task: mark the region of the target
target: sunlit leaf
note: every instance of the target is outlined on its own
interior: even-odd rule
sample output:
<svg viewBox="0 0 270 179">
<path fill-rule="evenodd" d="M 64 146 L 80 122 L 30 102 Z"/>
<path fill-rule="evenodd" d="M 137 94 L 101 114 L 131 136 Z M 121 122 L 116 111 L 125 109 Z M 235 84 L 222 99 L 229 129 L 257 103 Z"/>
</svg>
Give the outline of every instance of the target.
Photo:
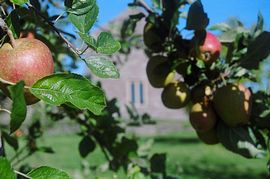
<svg viewBox="0 0 270 179">
<path fill-rule="evenodd" d="M 90 55 L 92 56 L 87 57 L 87 59 L 84 59 L 89 69 L 97 76 L 101 78 L 119 78 L 120 75 L 118 70 L 114 64 L 111 60 L 104 56 L 94 55 Z"/>
<path fill-rule="evenodd" d="M 20 6 L 28 2 L 30 0 L 10 0 L 13 4 L 20 5 Z"/>
<path fill-rule="evenodd" d="M 33 170 L 26 175 L 32 178 L 30 179 L 46 179 L 44 178 L 49 179 L 70 179 L 70 178 L 67 173 L 66 173 L 63 171 L 53 168 L 46 166 L 42 166 L 38 168 Z"/>
<path fill-rule="evenodd" d="M 112 33 L 105 32 L 101 32 L 99 36 L 98 35 L 97 44 L 97 52 L 104 54 L 110 55 L 118 51 L 121 47 L 121 46 L 120 42 L 116 41 L 111 34 Z"/>
<path fill-rule="evenodd" d="M 94 50 L 96 50 L 97 47 L 96 40 L 94 39 L 95 38 L 87 34 L 81 33 L 79 31 L 79 34 L 82 40 L 90 47 Z"/>
<path fill-rule="evenodd" d="M 38 81 L 34 84 L 30 90 L 35 96 L 41 99 L 47 103 L 54 105 L 60 105 L 66 103 L 70 103 L 76 107 L 80 109 L 87 109 L 97 115 L 101 114 L 101 113 L 105 106 L 105 96 L 103 91 L 98 87 L 94 85 L 86 78 L 76 74 L 69 74 L 61 73 L 59 74 L 55 74 L 44 78 Z"/>
</svg>

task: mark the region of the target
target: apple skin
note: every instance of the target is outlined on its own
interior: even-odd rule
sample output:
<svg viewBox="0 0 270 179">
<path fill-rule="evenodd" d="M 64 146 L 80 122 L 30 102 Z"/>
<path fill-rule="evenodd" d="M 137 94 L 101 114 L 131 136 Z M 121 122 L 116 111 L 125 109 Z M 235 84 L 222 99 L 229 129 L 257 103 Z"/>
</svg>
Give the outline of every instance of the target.
<svg viewBox="0 0 270 179">
<path fill-rule="evenodd" d="M 26 86 L 31 86 L 38 80 L 53 73 L 54 69 L 54 65 L 52 56 L 50 51 L 46 45 L 42 42 L 36 39 L 22 38 L 15 40 L 17 46 L 14 48 L 8 43 L 4 44 L 0 50 L 0 77 L 5 80 L 11 82 L 16 83 L 21 80 L 24 80 Z"/>
<path fill-rule="evenodd" d="M 178 109 L 186 106 L 190 100 L 190 91 L 188 87 L 184 82 L 178 81 L 173 81 L 167 85 L 163 90 L 161 96 L 163 104 L 168 108 L 173 109 Z"/>
<path fill-rule="evenodd" d="M 203 132 L 199 132 L 197 131 L 196 133 L 199 139 L 206 144 L 211 145 L 218 144 L 219 142 L 219 140 L 217 134 L 216 128 L 214 128 L 208 131 Z"/>
<path fill-rule="evenodd" d="M 219 58 L 221 51 L 222 46 L 218 38 L 213 34 L 207 31 L 203 42 L 202 43 L 198 42 L 199 37 L 194 36 L 193 40 L 195 48 L 196 57 L 199 59 L 203 60 L 206 65 L 210 65 Z"/>
<path fill-rule="evenodd" d="M 146 71 L 149 83 L 155 88 L 162 88 L 172 81 L 175 75 L 175 71 L 171 71 L 170 66 L 166 57 L 160 56 L 159 55 L 150 58 L 147 64 Z"/>
<path fill-rule="evenodd" d="M 192 106 L 189 116 L 190 116 L 190 122 L 193 128 L 198 132 L 205 132 L 210 130 L 214 128 L 216 123 L 217 119 L 216 115 L 211 105 L 212 104 L 196 103 Z"/>
<path fill-rule="evenodd" d="M 211 86 L 211 84 L 207 84 L 208 83 L 204 84 L 200 84 L 192 88 L 191 93 L 191 100 L 194 104 L 198 102 L 208 103 L 210 100 L 210 98 L 213 93 Z"/>
<path fill-rule="evenodd" d="M 39 40 L 31 38 L 21 38 L 15 40 L 15 47 L 13 48 L 10 43 L 5 43 L 0 50 L 0 78 L 8 82 L 7 84 L 2 82 L 1 87 L 2 91 L 7 94 L 8 90 L 4 89 L 11 83 L 16 83 L 22 80 L 24 81 L 26 86 L 30 87 L 38 80 L 44 77 L 52 74 L 54 70 L 54 64 L 53 60 L 52 55 L 49 49 L 44 43 Z M 29 99 L 34 97 L 29 91 L 28 89 L 25 89 L 25 96 L 27 104 L 32 104 L 39 100 L 37 98 L 33 99 Z"/>
<path fill-rule="evenodd" d="M 231 127 L 235 127 L 239 125 L 247 124 L 249 121 L 251 113 L 252 103 L 252 98 L 251 100 L 252 95 L 251 91 L 243 85 L 241 84 L 236 84 L 230 83 L 216 90 L 214 97 L 213 102 L 215 110 L 219 116 L 227 125 Z"/>
</svg>

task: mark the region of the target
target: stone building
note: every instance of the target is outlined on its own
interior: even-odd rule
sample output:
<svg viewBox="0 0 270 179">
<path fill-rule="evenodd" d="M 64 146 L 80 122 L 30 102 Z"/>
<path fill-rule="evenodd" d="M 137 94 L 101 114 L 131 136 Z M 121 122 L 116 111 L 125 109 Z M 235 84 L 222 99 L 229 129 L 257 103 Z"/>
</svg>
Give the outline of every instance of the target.
<svg viewBox="0 0 270 179">
<path fill-rule="evenodd" d="M 97 80 L 101 81 L 102 86 L 104 89 L 109 99 L 116 98 L 119 100 L 120 108 L 122 115 L 126 117 L 128 116 L 126 109 L 126 104 L 133 104 L 139 113 L 141 114 L 146 112 L 151 115 L 151 117 L 160 119 L 183 120 L 187 119 L 186 109 L 179 109 L 175 110 L 164 107 L 161 100 L 161 95 L 162 89 L 157 88 L 153 88 L 148 81 L 146 73 L 146 67 L 148 59 L 144 52 L 143 48 L 133 48 L 128 56 L 126 62 L 124 59 L 125 57 L 117 53 L 113 58 L 114 60 L 123 61 L 123 64 L 117 66 L 119 70 L 120 74 L 120 79 L 102 79 L 98 78 Z M 139 12 L 133 9 L 128 9 L 111 22 L 100 28 L 103 30 L 107 30 L 111 32 L 116 36 L 119 35 L 120 28 L 125 19 L 127 19 L 129 15 L 138 13 Z M 145 21 L 143 18 L 137 25 L 136 30 L 136 34 L 142 34 Z M 98 35 L 99 31 L 96 31 L 94 34 Z"/>
</svg>

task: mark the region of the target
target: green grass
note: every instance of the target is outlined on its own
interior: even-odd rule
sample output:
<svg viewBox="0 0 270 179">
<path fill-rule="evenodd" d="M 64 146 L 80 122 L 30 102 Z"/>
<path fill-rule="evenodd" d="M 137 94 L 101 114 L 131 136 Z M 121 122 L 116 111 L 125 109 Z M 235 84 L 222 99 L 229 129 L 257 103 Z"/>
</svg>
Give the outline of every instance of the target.
<svg viewBox="0 0 270 179">
<path fill-rule="evenodd" d="M 209 146 L 204 144 L 199 141 L 194 131 L 187 132 L 164 136 L 158 137 L 155 138 L 155 143 L 153 148 L 153 152 L 167 152 L 167 165 L 169 173 L 179 176 L 182 178 L 203 178 L 236 179 L 234 178 L 252 179 L 267 178 L 266 159 L 246 159 L 238 155 L 232 153 L 226 150 L 220 145 Z"/>
<path fill-rule="evenodd" d="M 182 131 L 181 133 L 177 133 L 152 137 L 142 137 L 141 142 L 153 137 L 155 142 L 151 149 L 153 153 L 156 152 L 160 153 L 167 152 L 167 169 L 168 173 L 186 179 L 203 179 L 207 178 L 220 179 L 254 179 L 267 178 L 266 159 L 257 160 L 246 159 L 240 156 L 234 154 L 224 149 L 221 145 L 209 146 L 202 143 L 197 139 L 196 134 L 192 131 Z M 56 154 L 51 154 L 37 153 L 26 160 L 24 164 L 29 162 L 32 167 L 36 167 L 42 165 L 46 165 L 67 171 L 70 175 L 74 176 L 75 173 L 81 173 L 82 160 L 78 152 L 78 144 L 80 140 L 80 137 L 74 135 L 63 136 L 49 136 L 45 137 L 39 142 L 46 146 L 52 146 Z M 95 152 L 88 156 L 85 160 L 89 162 L 90 167 L 91 167 L 105 163 L 105 159 L 100 150 L 96 150 Z M 109 178 L 113 178 L 113 172 L 101 172 L 97 173 L 90 173 L 91 179 L 95 176 L 103 176 Z M 117 174 L 121 178 L 125 178 L 122 170 Z"/>
</svg>

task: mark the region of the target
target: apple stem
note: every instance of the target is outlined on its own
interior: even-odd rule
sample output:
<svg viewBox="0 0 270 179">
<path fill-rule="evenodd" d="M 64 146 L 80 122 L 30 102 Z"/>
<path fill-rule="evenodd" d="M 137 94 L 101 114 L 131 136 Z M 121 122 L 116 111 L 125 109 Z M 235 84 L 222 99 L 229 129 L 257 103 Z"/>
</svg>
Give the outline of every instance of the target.
<svg viewBox="0 0 270 179">
<path fill-rule="evenodd" d="M 0 26 L 3 30 L 4 31 L 6 32 L 10 39 L 11 44 L 13 48 L 16 46 L 15 40 L 12 32 L 7 25 L 4 20 L 0 17 Z"/>
</svg>

